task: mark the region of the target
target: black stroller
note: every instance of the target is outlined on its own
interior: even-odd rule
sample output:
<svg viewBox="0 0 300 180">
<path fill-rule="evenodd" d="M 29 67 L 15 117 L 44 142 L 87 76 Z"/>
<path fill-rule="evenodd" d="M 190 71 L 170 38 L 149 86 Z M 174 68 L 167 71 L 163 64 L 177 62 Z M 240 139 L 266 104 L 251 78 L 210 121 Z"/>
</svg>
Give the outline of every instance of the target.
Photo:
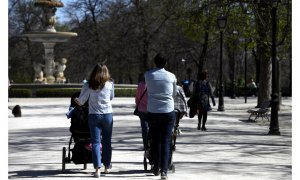
<svg viewBox="0 0 300 180">
<path fill-rule="evenodd" d="M 173 162 L 173 152 L 175 151 L 176 147 L 176 139 L 179 131 L 179 117 L 176 117 L 177 120 L 176 121 L 174 125 L 174 127 L 172 133 L 170 148 L 170 154 L 168 170 L 170 170 L 173 174 L 175 171 L 175 166 Z M 149 163 L 150 166 L 150 170 L 152 170 L 153 166 L 153 161 L 151 155 L 152 157 L 153 152 L 151 148 L 152 141 L 151 136 L 151 131 L 149 131 L 148 134 L 147 142 L 147 146 L 145 149 L 143 162 L 144 166 L 144 170 L 146 171 Z"/>
<path fill-rule="evenodd" d="M 88 102 L 86 102 L 83 106 L 79 106 L 75 103 L 74 99 L 80 95 L 80 91 L 72 95 L 71 99 L 71 103 L 70 108 L 74 108 L 72 112 L 71 119 L 71 124 L 70 129 L 69 129 L 72 134 L 70 139 L 68 148 L 64 147 L 63 146 L 62 153 L 62 171 L 65 171 L 66 167 L 66 163 L 71 163 L 71 161 L 76 164 L 83 164 L 85 170 L 87 167 L 87 163 L 92 163 L 92 156 L 90 140 L 90 133 L 88 125 Z M 75 145 L 71 149 L 72 142 L 75 142 Z"/>
</svg>

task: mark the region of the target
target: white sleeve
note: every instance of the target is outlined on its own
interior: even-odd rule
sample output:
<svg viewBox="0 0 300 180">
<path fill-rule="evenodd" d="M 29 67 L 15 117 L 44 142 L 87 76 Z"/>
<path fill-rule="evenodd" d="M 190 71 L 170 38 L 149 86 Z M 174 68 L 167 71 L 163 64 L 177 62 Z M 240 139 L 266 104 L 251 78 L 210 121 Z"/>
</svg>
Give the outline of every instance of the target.
<svg viewBox="0 0 300 180">
<path fill-rule="evenodd" d="M 85 83 L 82 88 L 80 94 L 79 98 L 78 99 L 80 100 L 80 104 L 83 105 L 88 99 L 90 94 L 88 93 L 90 93 L 88 83 Z"/>
<path fill-rule="evenodd" d="M 177 85 L 177 80 L 174 74 L 173 90 L 173 97 L 176 97 L 177 93 L 177 86 L 176 83 Z"/>
<path fill-rule="evenodd" d="M 114 82 L 110 82 L 112 83 L 111 93 L 110 95 L 110 99 L 111 101 L 114 97 L 115 96 L 114 91 Z"/>
</svg>

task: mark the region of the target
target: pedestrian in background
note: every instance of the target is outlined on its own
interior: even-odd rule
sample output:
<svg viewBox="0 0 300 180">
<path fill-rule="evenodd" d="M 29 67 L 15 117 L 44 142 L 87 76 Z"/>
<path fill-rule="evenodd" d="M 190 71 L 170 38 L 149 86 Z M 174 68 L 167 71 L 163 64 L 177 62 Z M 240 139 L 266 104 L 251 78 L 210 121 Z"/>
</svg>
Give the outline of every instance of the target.
<svg viewBox="0 0 300 180">
<path fill-rule="evenodd" d="M 247 86 L 249 90 L 248 94 L 251 96 L 254 95 L 252 96 L 256 96 L 257 89 L 257 85 L 256 84 L 252 78 L 251 77 L 247 85 Z"/>
<path fill-rule="evenodd" d="M 181 82 L 183 90 L 186 96 L 189 97 L 191 93 L 190 88 L 189 90 L 190 81 L 186 79 Z"/>
<path fill-rule="evenodd" d="M 139 76 L 139 81 L 135 98 L 135 102 L 138 110 L 138 115 L 140 119 L 140 123 L 142 131 L 143 147 L 144 149 L 142 150 L 146 150 L 147 146 L 147 140 L 149 128 L 148 124 L 147 113 L 147 101 L 148 97 L 147 90 L 144 77 L 143 74 Z"/>
<path fill-rule="evenodd" d="M 149 125 L 149 130 L 151 133 L 153 153 L 153 164 L 154 162 L 153 171 L 154 175 L 157 176 L 161 173 L 161 179 L 167 179 L 168 162 L 170 155 L 170 149 L 172 132 L 174 125 L 175 118 L 174 105 L 174 98 L 172 98 L 176 96 L 177 89 L 176 82 L 176 78 L 174 74 L 165 70 L 164 68 L 167 62 L 166 58 L 162 57 L 159 53 L 154 57 L 154 62 L 157 68 L 150 70 L 145 73 L 145 80 L 147 88 L 148 96 L 148 101 L 147 106 Z"/>
<path fill-rule="evenodd" d="M 198 80 L 195 84 L 194 88 L 193 95 L 196 100 L 197 105 L 198 120 L 198 124 L 197 129 L 200 130 L 200 126 L 202 131 L 206 131 L 207 112 L 213 109 L 211 107 L 210 105 L 209 98 L 213 99 L 212 100 L 213 106 L 216 106 L 213 94 L 211 85 L 209 81 L 207 79 L 207 72 L 202 72 L 198 78 Z M 202 128 L 201 125 L 201 119 L 202 121 Z"/>
<path fill-rule="evenodd" d="M 174 99 L 174 106 L 176 118 L 175 125 L 175 134 L 176 132 L 179 136 L 182 133 L 180 129 L 179 128 L 179 123 L 180 119 L 182 119 L 184 115 L 187 115 L 187 109 L 188 111 L 187 105 L 186 96 L 182 87 L 177 85 L 177 93 Z"/>
<path fill-rule="evenodd" d="M 84 84 L 81 90 L 79 98 L 75 98 L 75 102 L 79 105 L 84 104 L 88 99 L 89 109 L 88 122 L 91 136 L 92 150 L 92 155 L 93 163 L 95 170 L 94 177 L 99 178 L 101 173 L 100 174 L 101 161 L 105 167 L 104 173 L 109 173 L 111 162 L 112 151 L 111 142 L 113 123 L 112 108 L 111 101 L 114 97 L 114 84 L 110 77 L 109 71 L 106 65 L 98 64 L 93 68 L 87 83 Z M 102 141 L 102 158 L 101 160 L 100 144 Z"/>
</svg>

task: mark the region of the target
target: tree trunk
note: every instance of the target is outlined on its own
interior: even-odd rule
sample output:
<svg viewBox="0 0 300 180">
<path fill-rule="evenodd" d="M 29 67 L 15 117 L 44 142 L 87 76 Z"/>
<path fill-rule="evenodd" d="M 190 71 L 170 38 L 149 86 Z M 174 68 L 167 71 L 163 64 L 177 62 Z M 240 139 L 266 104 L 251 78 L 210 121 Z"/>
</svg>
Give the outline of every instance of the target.
<svg viewBox="0 0 300 180">
<path fill-rule="evenodd" d="M 204 70 L 203 69 L 207 55 L 208 43 L 209 37 L 209 33 L 207 30 L 204 35 L 204 42 L 202 50 L 199 58 L 198 65 L 198 73 L 197 77 L 199 78 L 200 77 L 200 73 Z"/>
<path fill-rule="evenodd" d="M 259 53 L 261 53 L 260 60 L 261 58 L 260 65 L 261 69 L 260 73 L 259 82 L 258 101 L 258 107 L 260 107 L 261 102 L 270 101 L 271 97 L 271 80 L 272 68 L 270 59 L 263 51 L 263 49 L 261 49 L 262 52 Z"/>
<path fill-rule="evenodd" d="M 256 15 L 256 22 L 257 20 L 256 26 L 259 38 L 257 41 L 257 50 L 258 56 L 260 63 L 259 83 L 258 100 L 258 107 L 260 107 L 260 104 L 265 101 L 270 101 L 271 97 L 271 81 L 272 76 L 271 67 L 272 69 L 271 62 L 271 49 L 268 42 L 269 31 L 268 31 L 271 24 L 271 11 L 269 6 L 258 6 L 258 15 Z"/>
<path fill-rule="evenodd" d="M 137 21 L 137 27 L 140 34 L 141 32 L 142 36 L 142 40 L 141 38 L 142 44 L 142 52 L 141 57 L 142 55 L 142 61 L 141 72 L 144 72 L 148 70 L 149 69 L 148 56 L 148 49 L 149 45 L 148 34 L 146 27 L 145 21 L 145 17 L 144 10 L 141 3 L 140 4 L 140 0 L 135 0 L 134 3 L 136 7 Z"/>
<path fill-rule="evenodd" d="M 254 56 L 255 68 L 256 66 L 255 71 L 256 69 L 255 76 L 256 77 L 255 82 L 257 84 L 259 84 L 260 68 L 260 62 L 258 57 L 257 56 L 257 52 L 254 48 L 252 51 L 253 58 Z"/>
</svg>

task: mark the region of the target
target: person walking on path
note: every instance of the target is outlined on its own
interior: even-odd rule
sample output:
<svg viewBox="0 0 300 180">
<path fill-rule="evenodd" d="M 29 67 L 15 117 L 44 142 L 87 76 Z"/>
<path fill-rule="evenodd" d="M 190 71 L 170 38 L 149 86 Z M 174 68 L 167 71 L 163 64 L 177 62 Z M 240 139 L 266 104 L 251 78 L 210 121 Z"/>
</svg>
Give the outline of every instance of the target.
<svg viewBox="0 0 300 180">
<path fill-rule="evenodd" d="M 174 74 L 165 70 L 164 68 L 167 62 L 167 60 L 159 54 L 157 54 L 154 59 L 154 62 L 157 68 L 150 70 L 145 73 L 145 80 L 147 88 L 148 96 L 147 108 L 149 121 L 149 132 L 151 133 L 152 143 L 151 145 L 153 149 L 153 172 L 155 176 L 161 175 L 161 179 L 167 179 L 168 162 L 170 155 L 170 148 L 172 132 L 174 125 L 175 120 L 174 103 L 174 98 L 172 98 L 176 96 L 177 89 L 176 82 L 176 78 Z"/>
<path fill-rule="evenodd" d="M 113 123 L 112 108 L 111 101 L 114 97 L 114 84 L 110 77 L 109 71 L 106 65 L 97 64 L 93 69 L 90 75 L 88 82 L 84 84 L 81 90 L 79 98 L 75 98 L 75 102 L 79 105 L 84 104 L 88 99 L 89 109 L 88 122 L 91 136 L 92 150 L 92 155 L 93 163 L 95 170 L 94 177 L 100 178 L 101 160 L 105 167 L 104 173 L 109 173 L 111 162 L 112 151 L 111 142 Z M 102 159 L 101 159 L 100 144 L 102 141 Z"/>
<path fill-rule="evenodd" d="M 257 88 L 257 87 L 253 79 L 251 77 L 247 85 L 247 86 L 249 90 L 248 95 L 253 96 L 251 95 L 256 96 Z"/>
<path fill-rule="evenodd" d="M 143 78 L 143 74 L 141 78 L 140 76 L 140 80 L 138 84 L 137 91 L 135 99 L 135 102 L 138 109 L 138 115 L 140 119 L 140 123 L 142 131 L 143 146 L 144 150 L 147 148 L 147 140 L 149 128 L 148 124 L 147 115 L 147 101 L 148 97 L 147 90 L 144 77 Z"/>
<path fill-rule="evenodd" d="M 207 130 L 205 124 L 206 126 L 207 116 L 207 112 L 211 110 L 212 109 L 210 105 L 209 98 L 213 99 L 212 100 L 213 106 L 215 106 L 215 100 L 212 92 L 212 88 L 210 83 L 207 79 L 207 72 L 203 72 L 199 74 L 201 75 L 200 76 L 195 84 L 193 95 L 196 100 L 197 106 L 198 120 L 198 124 L 197 129 L 200 130 L 200 126 L 202 131 L 206 131 Z M 202 121 L 202 128 L 201 125 L 201 119 Z"/>
</svg>

